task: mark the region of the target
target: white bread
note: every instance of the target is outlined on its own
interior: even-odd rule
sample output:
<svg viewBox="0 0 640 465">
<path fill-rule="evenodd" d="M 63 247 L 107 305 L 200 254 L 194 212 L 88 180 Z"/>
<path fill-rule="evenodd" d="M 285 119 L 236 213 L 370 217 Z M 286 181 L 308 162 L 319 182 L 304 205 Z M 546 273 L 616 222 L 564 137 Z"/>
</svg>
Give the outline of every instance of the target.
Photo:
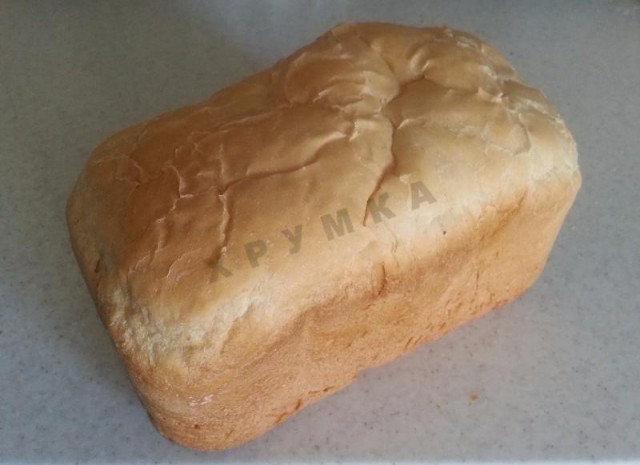
<svg viewBox="0 0 640 465">
<path fill-rule="evenodd" d="M 385 363 L 520 295 L 538 278 L 561 225 L 581 183 L 575 143 L 558 114 L 539 91 L 524 85 L 501 54 L 471 35 L 446 28 L 413 28 L 381 23 L 342 24 L 270 68 L 217 93 L 204 102 L 177 110 L 113 135 L 94 151 L 68 200 L 67 215 L 74 251 L 100 314 L 156 427 L 164 436 L 186 446 L 203 449 L 227 448 L 253 439 L 303 407 L 350 383 L 361 369 Z"/>
</svg>

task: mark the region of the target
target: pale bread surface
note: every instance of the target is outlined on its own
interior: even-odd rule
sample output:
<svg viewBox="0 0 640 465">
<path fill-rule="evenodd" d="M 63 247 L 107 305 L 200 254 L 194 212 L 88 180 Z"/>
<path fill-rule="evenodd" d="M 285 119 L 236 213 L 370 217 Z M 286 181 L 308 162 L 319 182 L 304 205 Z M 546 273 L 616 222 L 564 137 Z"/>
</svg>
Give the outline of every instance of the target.
<svg viewBox="0 0 640 465">
<path fill-rule="evenodd" d="M 270 68 L 217 93 L 204 102 L 177 110 L 114 135 L 94 150 L 69 199 L 67 213 L 73 247 L 99 312 L 155 425 L 167 437 L 191 448 L 228 448 L 258 436 L 305 405 L 349 383 L 361 369 L 390 360 L 523 293 L 537 278 L 581 183 L 575 143 L 559 115 L 540 92 L 524 84 L 501 54 L 471 35 L 446 28 L 415 28 L 379 23 L 342 24 Z"/>
</svg>

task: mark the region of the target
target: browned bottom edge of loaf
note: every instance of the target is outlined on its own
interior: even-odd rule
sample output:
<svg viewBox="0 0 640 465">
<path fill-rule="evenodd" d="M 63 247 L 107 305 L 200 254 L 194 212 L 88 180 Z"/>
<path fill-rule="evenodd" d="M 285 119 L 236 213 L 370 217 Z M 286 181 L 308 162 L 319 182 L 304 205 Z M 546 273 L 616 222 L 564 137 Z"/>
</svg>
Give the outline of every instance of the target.
<svg viewBox="0 0 640 465">
<path fill-rule="evenodd" d="M 514 299 L 527 290 L 540 274 L 561 224 L 575 194 L 572 185 L 550 180 L 537 184 L 535 192 L 529 191 L 497 209 L 487 209 L 478 222 L 465 233 L 468 237 L 450 242 L 451 246 L 440 251 L 418 250 L 425 258 L 399 276 L 389 276 L 383 289 L 369 301 L 319 307 L 305 313 L 282 341 L 259 360 L 210 387 L 216 394 L 213 400 L 192 416 L 178 415 L 167 410 L 141 393 L 153 423 L 163 436 L 184 446 L 197 449 L 223 449 L 233 447 L 257 437 L 307 405 L 349 384 L 361 369 L 386 363 L 412 350 L 421 343 L 434 340 L 460 325 Z"/>
</svg>

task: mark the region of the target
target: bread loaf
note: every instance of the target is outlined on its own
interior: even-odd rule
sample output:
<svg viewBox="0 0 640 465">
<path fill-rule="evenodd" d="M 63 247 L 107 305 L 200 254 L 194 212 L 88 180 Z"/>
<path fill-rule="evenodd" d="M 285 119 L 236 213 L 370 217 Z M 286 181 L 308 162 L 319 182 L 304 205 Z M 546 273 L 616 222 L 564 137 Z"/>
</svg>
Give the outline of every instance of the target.
<svg viewBox="0 0 640 465">
<path fill-rule="evenodd" d="M 512 67 L 496 50 L 469 34 L 445 28 L 416 28 L 380 23 L 341 24 L 272 67 L 216 93 L 206 101 L 173 111 L 115 134 L 95 149 L 68 199 L 67 217 L 74 251 L 102 319 L 156 428 L 166 437 L 188 447 L 203 449 L 229 448 L 255 438 L 305 406 L 351 383 L 361 369 L 385 363 L 520 295 L 537 279 L 581 183 L 575 143 L 560 117 L 541 92 L 523 84 Z"/>
</svg>

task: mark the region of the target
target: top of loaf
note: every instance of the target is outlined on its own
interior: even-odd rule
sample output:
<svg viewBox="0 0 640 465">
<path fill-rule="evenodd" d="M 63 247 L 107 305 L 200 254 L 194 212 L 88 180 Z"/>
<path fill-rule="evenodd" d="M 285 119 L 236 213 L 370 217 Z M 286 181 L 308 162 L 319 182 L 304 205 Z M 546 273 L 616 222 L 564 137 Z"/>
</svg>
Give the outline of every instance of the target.
<svg viewBox="0 0 640 465">
<path fill-rule="evenodd" d="M 444 27 L 418 28 L 379 23 L 340 24 L 270 68 L 222 90 L 205 101 L 173 111 L 115 134 L 94 150 L 70 197 L 67 210 L 74 248 L 104 320 L 121 349 L 138 355 L 141 364 L 165 363 L 178 370 L 205 357 L 221 368 L 257 357 L 301 312 L 328 300 L 377 293 L 385 280 L 410 259 L 417 241 L 437 246 L 457 241 L 457 234 L 489 207 L 497 208 L 523 194 L 537 179 L 563 173 L 579 182 L 575 144 L 561 119 L 540 91 L 524 85 L 508 62 L 497 51 L 471 35 Z"/>
</svg>

